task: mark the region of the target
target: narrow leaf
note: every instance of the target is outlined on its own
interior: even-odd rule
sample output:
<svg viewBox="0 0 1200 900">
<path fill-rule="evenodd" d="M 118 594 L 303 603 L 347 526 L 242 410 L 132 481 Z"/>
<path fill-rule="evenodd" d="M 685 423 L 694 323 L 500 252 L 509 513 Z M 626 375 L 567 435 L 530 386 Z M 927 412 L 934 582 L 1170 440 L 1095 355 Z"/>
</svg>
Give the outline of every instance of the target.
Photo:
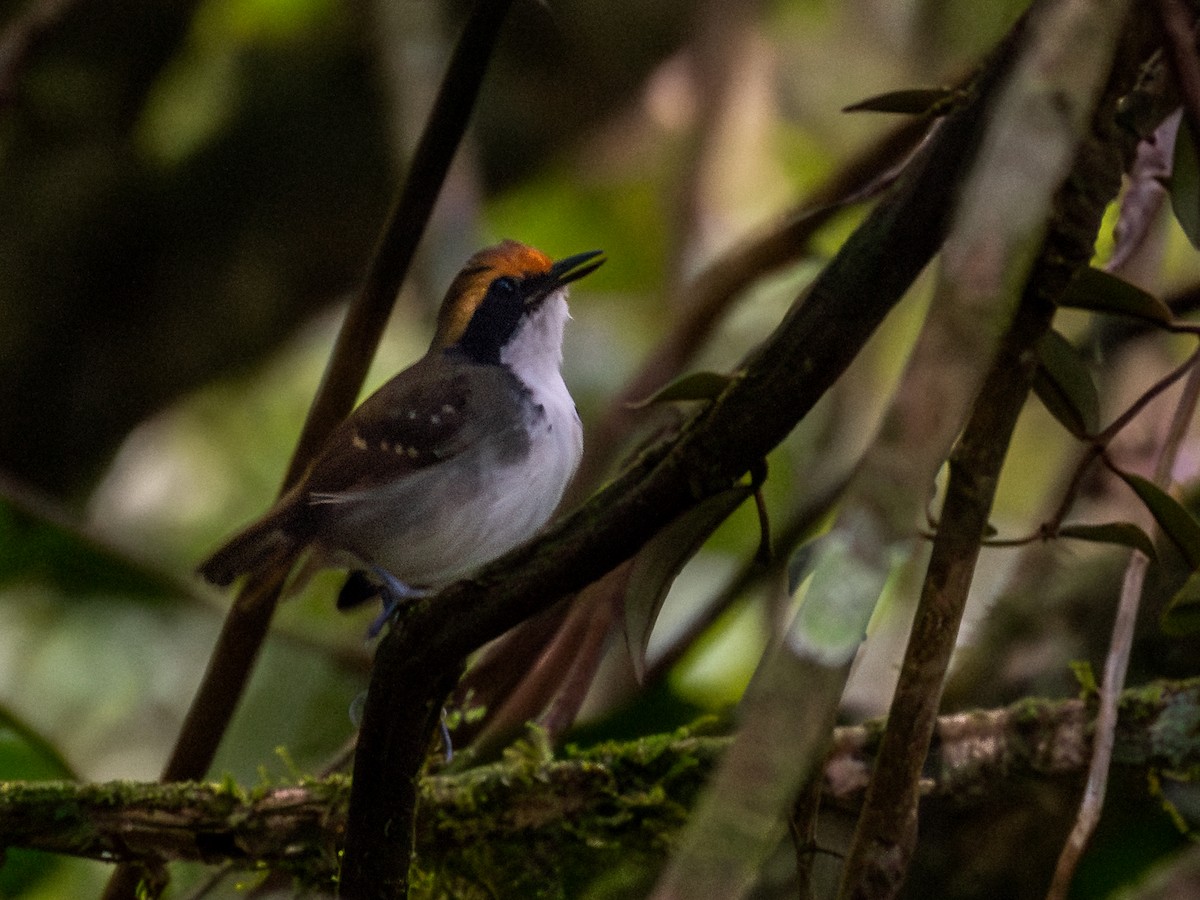
<svg viewBox="0 0 1200 900">
<path fill-rule="evenodd" d="M 73 780 L 77 777 L 54 745 L 6 708 L 0 706 L 0 781 Z M 45 853 L 9 848 L 4 852 L 4 861 L 0 868 L 0 897 L 47 896 L 44 884 L 60 867 L 61 860 Z"/>
<path fill-rule="evenodd" d="M 1157 556 L 1153 541 L 1143 529 L 1130 522 L 1116 522 L 1101 524 L 1080 524 L 1063 526 L 1058 531 L 1058 536 L 1092 542 L 1118 545 L 1141 551 L 1152 560 L 1156 560 Z"/>
<path fill-rule="evenodd" d="M 1200 569 L 1200 522 L 1181 504 L 1150 480 L 1133 473 L 1116 470 L 1118 475 L 1131 487 L 1148 509 L 1163 532 L 1175 543 L 1192 569 Z"/>
<path fill-rule="evenodd" d="M 168 576 L 102 543 L 75 526 L 50 514 L 0 495 L 0 584 L 29 581 L 51 584 L 69 595 L 113 593 L 150 599 L 177 595 L 182 588 Z"/>
<path fill-rule="evenodd" d="M 1198 163 L 1195 137 L 1185 120 L 1177 132 L 1173 162 L 1173 169 L 1169 185 L 1171 203 L 1176 219 L 1194 247 L 1200 248 L 1200 167 Z"/>
<path fill-rule="evenodd" d="M 625 601 L 625 633 L 636 676 L 640 683 L 644 673 L 646 651 L 652 631 L 663 602 L 677 575 L 718 527 L 754 491 L 750 486 L 738 485 L 712 496 L 682 515 L 658 533 L 636 556 L 628 582 Z"/>
<path fill-rule="evenodd" d="M 688 401 L 705 401 L 714 399 L 734 380 L 735 376 L 727 374 L 708 371 L 701 371 L 685 375 L 671 382 L 648 398 L 626 404 L 629 409 L 642 409 L 658 403 Z"/>
<path fill-rule="evenodd" d="M 0 780 L 71 780 L 77 777 L 57 748 L 31 726 L 7 708 L 0 706 Z"/>
<path fill-rule="evenodd" d="M 1057 306 L 1081 309 L 1110 314 L 1121 315 L 1148 321 L 1155 324 L 1169 324 L 1173 319 L 1170 308 L 1157 297 L 1118 277 L 1099 269 L 1088 267 L 1081 270 L 1058 299 Z"/>
<path fill-rule="evenodd" d="M 931 114 L 942 115 L 950 111 L 952 104 L 948 102 L 958 97 L 959 92 L 951 89 L 941 88 L 937 89 L 906 89 L 888 92 L 870 97 L 843 108 L 843 112 L 876 112 L 921 115 Z"/>
<path fill-rule="evenodd" d="M 1051 330 L 1045 333 L 1037 345 L 1039 367 L 1034 379 L 1034 390 L 1049 412 L 1076 437 L 1085 437 L 1095 433 L 1098 428 L 1099 414 L 1099 400 L 1093 379 L 1087 365 L 1073 345 L 1057 331 Z"/>
<path fill-rule="evenodd" d="M 1090 662 L 1086 660 L 1072 660 L 1068 664 L 1080 687 L 1083 699 L 1097 696 L 1099 692 L 1099 686 Z"/>
<path fill-rule="evenodd" d="M 1160 622 L 1163 631 L 1170 636 L 1184 636 L 1200 632 L 1200 571 L 1194 571 L 1176 594 L 1171 598 L 1162 614 Z"/>
</svg>

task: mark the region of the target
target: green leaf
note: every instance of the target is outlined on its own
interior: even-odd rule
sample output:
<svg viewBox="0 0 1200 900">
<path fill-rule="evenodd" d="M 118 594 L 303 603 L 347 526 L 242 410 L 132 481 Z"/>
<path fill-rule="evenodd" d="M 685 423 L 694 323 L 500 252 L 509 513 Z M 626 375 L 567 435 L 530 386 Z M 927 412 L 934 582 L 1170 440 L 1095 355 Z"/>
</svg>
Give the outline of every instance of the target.
<svg viewBox="0 0 1200 900">
<path fill-rule="evenodd" d="M 1181 504 L 1150 480 L 1133 473 L 1116 470 L 1118 475 L 1129 485 L 1146 506 L 1161 529 L 1178 547 L 1191 569 L 1200 569 L 1200 522 Z"/>
<path fill-rule="evenodd" d="M 1086 541 L 1117 545 L 1139 550 L 1152 560 L 1157 560 L 1156 550 L 1152 540 L 1143 529 L 1130 522 L 1116 522 L 1101 524 L 1080 524 L 1063 526 L 1058 531 L 1058 536 Z"/>
<path fill-rule="evenodd" d="M 1184 636 L 1200 632 L 1200 571 L 1194 571 L 1175 595 L 1171 598 L 1163 612 L 1160 621 L 1161 628 L 1167 634 L 1173 636 Z"/>
<path fill-rule="evenodd" d="M 715 399 L 737 376 L 709 371 L 700 371 L 681 376 L 647 398 L 627 404 L 629 409 L 642 409 L 658 403 L 689 401 L 706 401 Z"/>
<path fill-rule="evenodd" d="M 1057 306 L 1132 317 L 1156 324 L 1169 324 L 1174 320 L 1170 308 L 1157 297 L 1120 278 L 1102 270 L 1086 266 L 1077 274 L 1057 301 Z"/>
<path fill-rule="evenodd" d="M 76 776 L 57 749 L 46 739 L 8 710 L 0 706 L 0 781 L 75 780 Z M 10 848 L 4 853 L 4 862 L 0 869 L 0 897 L 15 897 L 32 895 L 36 886 L 52 876 L 61 864 L 61 860 L 49 854 Z"/>
<path fill-rule="evenodd" d="M 1086 660 L 1072 660 L 1068 664 L 1081 689 L 1081 693 L 1084 699 L 1099 694 L 1099 686 L 1090 662 Z"/>
<path fill-rule="evenodd" d="M 959 92 L 951 89 L 942 88 L 938 89 L 906 89 L 888 92 L 870 97 L 843 108 L 843 112 L 878 112 L 917 115 L 942 115 L 950 111 L 953 102 L 959 96 Z"/>
<path fill-rule="evenodd" d="M 711 535 L 754 491 L 749 485 L 737 485 L 713 495 L 679 517 L 659 532 L 636 556 L 627 583 L 625 601 L 625 633 L 636 676 L 640 682 L 644 674 L 646 649 L 664 599 L 678 574 Z"/>
<path fill-rule="evenodd" d="M 6 708 L 0 706 L 0 781 L 21 780 L 74 780 L 76 776 L 65 759 L 48 739 L 44 737 Z"/>
<path fill-rule="evenodd" d="M 1198 162 L 1195 138 L 1186 120 L 1180 123 L 1175 142 L 1172 174 L 1169 185 L 1169 192 L 1173 211 L 1180 226 L 1194 247 L 1200 248 L 1200 166 Z"/>
<path fill-rule="evenodd" d="M 1099 413 L 1099 400 L 1090 370 L 1074 346 L 1057 331 L 1050 330 L 1043 335 L 1037 346 L 1039 365 L 1033 384 L 1034 391 L 1050 413 L 1076 437 L 1086 437 L 1098 431 Z"/>
<path fill-rule="evenodd" d="M 37 509 L 34 503 L 0 495 L 0 584 L 31 581 L 51 584 L 69 595 L 109 593 L 148 598 L 176 596 L 183 588 L 168 575 L 132 559 L 115 549 L 88 535 L 52 511 Z"/>
</svg>

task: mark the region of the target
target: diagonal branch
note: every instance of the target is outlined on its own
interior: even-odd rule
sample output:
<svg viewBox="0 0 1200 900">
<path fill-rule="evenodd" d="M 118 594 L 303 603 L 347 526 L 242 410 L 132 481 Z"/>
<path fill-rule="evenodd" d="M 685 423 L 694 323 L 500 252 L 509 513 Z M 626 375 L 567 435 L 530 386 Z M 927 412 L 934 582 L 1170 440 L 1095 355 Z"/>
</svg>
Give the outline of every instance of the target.
<svg viewBox="0 0 1200 900">
<path fill-rule="evenodd" d="M 350 896 L 391 896 L 404 889 L 410 855 L 416 771 L 403 765 L 418 759 L 430 736 L 421 731 L 429 696 L 442 688 L 445 671 L 457 668 L 468 653 L 564 596 L 589 584 L 637 551 L 655 533 L 692 505 L 735 482 L 780 442 L 840 374 L 939 247 L 961 171 L 973 152 L 984 103 L 981 97 L 944 119 L 891 192 L 870 214 L 765 344 L 748 360 L 721 395 L 686 424 L 675 439 L 651 449 L 582 508 L 550 529 L 536 542 L 514 551 L 473 578 L 407 607 L 403 619 L 380 642 L 368 694 L 356 760 L 342 887 Z M 980 79 L 979 92 L 986 97 L 1002 65 L 995 61 Z"/>
</svg>

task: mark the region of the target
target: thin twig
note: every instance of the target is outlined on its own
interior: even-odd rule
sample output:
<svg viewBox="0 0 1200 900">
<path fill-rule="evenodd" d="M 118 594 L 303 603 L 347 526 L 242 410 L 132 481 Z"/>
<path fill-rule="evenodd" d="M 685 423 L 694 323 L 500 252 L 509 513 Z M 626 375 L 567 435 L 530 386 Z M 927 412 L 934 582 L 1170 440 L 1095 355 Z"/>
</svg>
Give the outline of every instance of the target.
<svg viewBox="0 0 1200 900">
<path fill-rule="evenodd" d="M 1190 372 L 1200 361 L 1200 348 L 1197 348 L 1186 360 L 1159 379 L 1138 397 L 1088 444 L 1076 464 L 1070 481 L 1054 513 L 1033 532 L 1024 536 L 1013 538 L 989 538 L 984 541 L 984 545 L 995 548 L 1017 547 L 1054 538 L 1066 517 L 1074 506 L 1084 478 L 1092 464 L 1098 459 L 1103 458 L 1112 440 L 1156 398 Z"/>
<path fill-rule="evenodd" d="M 1103 808 L 1115 736 L 1119 695 L 1124 686 L 1144 579 L 1149 560 L 1142 552 L 1134 550 L 1127 568 L 1105 665 L 1089 775 L 1077 819 L 1060 856 L 1048 895 L 1048 900 L 1065 900 L 1079 861 L 1091 838 Z M 1194 361 L 1159 456 L 1154 477 L 1155 483 L 1165 488 L 1169 487 L 1174 464 L 1200 395 L 1200 364 Z"/>
<path fill-rule="evenodd" d="M 959 632 L 1000 473 L 1019 416 L 1032 387 L 1036 364 L 1031 349 L 1049 327 L 1054 308 L 1039 286 L 1046 259 L 1066 259 L 1058 242 L 1051 242 L 1043 250 L 1043 262 L 1030 281 L 1017 316 L 988 375 L 963 434 L 950 459 L 950 475 L 940 523 L 929 560 L 879 756 L 849 852 L 839 896 L 844 899 L 895 897 L 904 881 L 917 838 L 917 809 L 922 768 L 934 730 L 944 682 Z M 1097 225 L 1104 207 L 1093 210 Z"/>
</svg>

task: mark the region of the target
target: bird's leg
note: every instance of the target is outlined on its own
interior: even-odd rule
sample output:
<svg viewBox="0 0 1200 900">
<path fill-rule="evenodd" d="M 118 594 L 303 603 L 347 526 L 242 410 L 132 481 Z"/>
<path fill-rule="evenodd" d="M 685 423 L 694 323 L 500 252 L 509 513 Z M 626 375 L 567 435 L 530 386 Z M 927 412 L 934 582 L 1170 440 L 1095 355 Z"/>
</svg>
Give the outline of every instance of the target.
<svg viewBox="0 0 1200 900">
<path fill-rule="evenodd" d="M 429 592 L 423 589 L 415 588 L 400 580 L 394 575 L 379 565 L 372 564 L 370 568 L 380 583 L 381 612 L 371 624 L 368 629 L 367 635 L 369 639 L 377 637 L 387 622 L 403 602 L 426 596 Z"/>
<path fill-rule="evenodd" d="M 378 635 L 402 602 L 426 596 L 430 591 L 410 586 L 379 565 L 372 564 L 371 569 L 380 582 L 380 596 L 382 604 L 382 610 L 368 629 L 368 638 L 372 639 Z M 454 754 L 451 736 L 446 720 L 446 711 L 444 707 L 439 718 L 440 733 L 443 744 L 444 758 L 447 765 L 451 762 Z"/>
</svg>

